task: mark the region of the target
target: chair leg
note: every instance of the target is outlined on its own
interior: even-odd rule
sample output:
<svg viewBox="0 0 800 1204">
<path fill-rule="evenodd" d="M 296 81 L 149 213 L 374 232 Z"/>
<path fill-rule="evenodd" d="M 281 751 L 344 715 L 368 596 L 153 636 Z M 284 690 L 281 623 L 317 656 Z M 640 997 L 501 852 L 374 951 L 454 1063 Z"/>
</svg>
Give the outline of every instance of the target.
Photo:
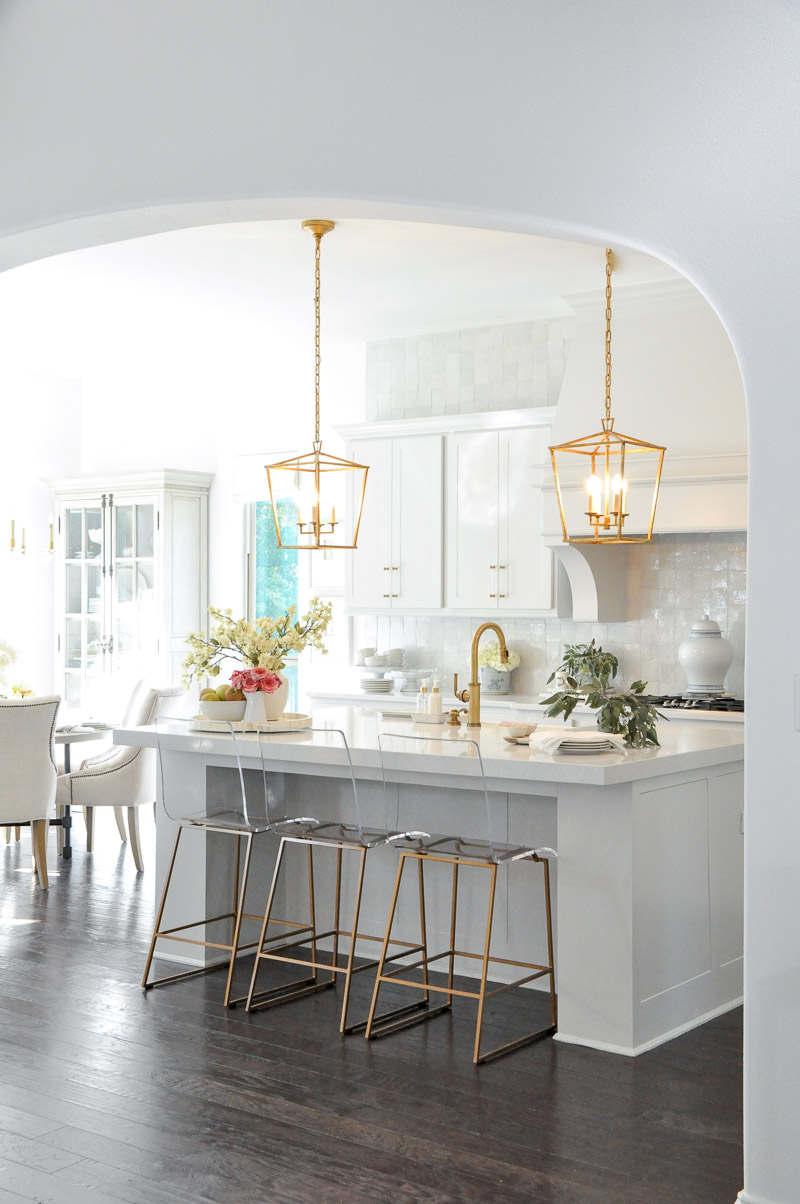
<svg viewBox="0 0 800 1204">
<path fill-rule="evenodd" d="M 15 825 L 15 840 L 18 844 L 20 841 L 21 830 L 19 825 Z"/>
<path fill-rule="evenodd" d="M 125 826 L 123 811 L 123 807 L 114 807 L 114 813 L 117 826 L 121 841 L 125 844 L 127 841 L 127 834 Z"/>
<path fill-rule="evenodd" d="M 137 872 L 143 872 L 144 867 L 141 850 L 139 834 L 138 813 L 138 807 L 133 806 L 128 808 L 128 825 L 130 833 L 130 846 L 135 865 Z M 120 811 L 121 814 L 121 808 L 115 808 L 115 812 Z"/>
<path fill-rule="evenodd" d="M 544 878 L 546 917 L 546 925 L 549 972 L 550 990 L 551 1016 L 553 1029 L 557 1029 L 557 997 L 555 987 L 554 964 L 554 954 L 550 882 L 549 861 L 546 857 L 542 859 Z"/>
<path fill-rule="evenodd" d="M 62 855 L 64 843 L 64 831 L 63 827 L 60 823 L 56 830 L 57 832 L 57 853 L 59 857 Z M 59 804 L 56 808 L 56 818 L 63 821 L 64 815 L 64 807 Z"/>
<path fill-rule="evenodd" d="M 473 1061 L 476 1065 L 480 1060 L 480 1050 L 484 1009 L 489 965 L 497 875 L 497 865 L 492 863 L 484 950 L 482 962 L 480 988 L 473 1057 Z"/>
<path fill-rule="evenodd" d="M 86 849 L 88 853 L 93 852 L 94 822 L 94 807 L 83 807 L 83 811 L 86 827 Z"/>
<path fill-rule="evenodd" d="M 35 851 L 35 861 L 37 875 L 40 887 L 44 890 L 48 890 L 47 855 L 46 845 L 49 820 L 33 820 L 31 825 L 32 835 L 32 841 Z"/>
<path fill-rule="evenodd" d="M 5 844 L 9 844 L 11 840 L 11 830 L 10 826 L 5 826 Z"/>
</svg>

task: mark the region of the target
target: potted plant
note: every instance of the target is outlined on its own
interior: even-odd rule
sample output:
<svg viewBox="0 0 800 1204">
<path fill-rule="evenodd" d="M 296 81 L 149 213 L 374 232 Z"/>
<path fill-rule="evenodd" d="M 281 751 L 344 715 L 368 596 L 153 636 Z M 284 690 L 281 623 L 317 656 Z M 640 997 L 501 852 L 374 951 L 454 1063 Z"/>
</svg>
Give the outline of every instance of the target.
<svg viewBox="0 0 800 1204">
<path fill-rule="evenodd" d="M 499 643 L 490 641 L 481 645 L 478 656 L 480 683 L 482 693 L 491 694 L 509 694 L 511 674 L 522 662 L 519 654 L 507 648 L 508 659 L 505 663 L 501 660 Z"/>
<path fill-rule="evenodd" d="M 206 676 L 215 677 L 219 675 L 222 663 L 229 659 L 239 660 L 245 671 L 233 675 L 249 703 L 258 703 L 258 716 L 252 716 L 253 721 L 279 718 L 285 708 L 289 687 L 288 679 L 281 674 L 289 654 L 298 653 L 311 646 L 327 654 L 322 638 L 331 620 L 332 605 L 313 597 L 308 611 L 299 619 L 295 620 L 296 608 L 291 606 L 284 616 L 258 618 L 252 623 L 244 619 L 233 620 L 231 609 L 223 610 L 209 607 L 209 614 L 215 622 L 208 637 L 201 633 L 190 634 L 186 639 L 190 649 L 183 663 L 183 680 L 188 686 L 195 678 Z M 254 708 L 251 704 L 251 715 L 245 709 L 245 719 L 250 719 Z"/>
<path fill-rule="evenodd" d="M 634 681 L 628 690 L 615 689 L 611 684 L 618 671 L 618 659 L 613 654 L 606 652 L 592 640 L 588 645 L 570 645 L 565 648 L 564 659 L 548 680 L 548 684 L 558 677 L 563 683 L 562 688 L 545 700 L 547 718 L 562 715 L 565 723 L 580 702 L 597 711 L 596 720 L 601 731 L 622 735 L 629 746 L 637 748 L 659 745 L 656 727 L 659 718 L 664 718 L 648 700 L 645 693 L 647 682 Z"/>
</svg>

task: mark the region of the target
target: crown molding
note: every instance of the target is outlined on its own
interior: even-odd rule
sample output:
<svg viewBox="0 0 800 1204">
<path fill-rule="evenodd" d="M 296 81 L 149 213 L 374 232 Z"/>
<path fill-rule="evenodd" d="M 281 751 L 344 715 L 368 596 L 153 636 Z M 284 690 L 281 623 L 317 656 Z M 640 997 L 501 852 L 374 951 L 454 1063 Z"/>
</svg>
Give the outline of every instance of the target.
<svg viewBox="0 0 800 1204">
<path fill-rule="evenodd" d="M 208 491 L 214 479 L 213 473 L 176 469 L 156 469 L 140 472 L 92 474 L 45 479 L 45 483 L 55 492 L 60 495 L 84 496 L 88 493 L 101 493 L 105 492 L 124 493 L 155 491 L 166 489 L 176 492 L 196 493 Z"/>
<path fill-rule="evenodd" d="M 636 284 L 614 286 L 612 277 L 612 310 L 632 313 L 645 312 L 652 309 L 680 309 L 708 307 L 708 303 L 699 291 L 685 278 L 676 278 Z M 563 299 L 577 316 L 584 318 L 596 317 L 600 319 L 604 317 L 605 305 L 605 288 L 599 288 L 594 290 L 566 295 Z"/>
</svg>

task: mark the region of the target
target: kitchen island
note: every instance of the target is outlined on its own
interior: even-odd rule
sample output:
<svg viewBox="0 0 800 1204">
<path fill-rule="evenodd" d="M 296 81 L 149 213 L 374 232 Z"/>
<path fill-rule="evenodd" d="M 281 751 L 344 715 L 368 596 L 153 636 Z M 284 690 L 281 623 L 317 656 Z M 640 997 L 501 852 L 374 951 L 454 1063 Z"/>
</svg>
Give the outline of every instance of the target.
<svg viewBox="0 0 800 1204">
<path fill-rule="evenodd" d="M 484 838 L 487 824 L 483 797 L 466 741 L 478 739 L 488 781 L 493 838 L 558 849 L 553 876 L 560 1039 L 633 1056 L 740 1003 L 742 991 L 742 881 L 743 727 L 737 724 L 673 720 L 659 724 L 660 748 L 590 756 L 547 755 L 505 742 L 501 725 L 486 724 L 478 730 L 423 726 L 380 717 L 368 708 L 321 709 L 314 717 L 315 727 L 344 730 L 352 752 L 364 824 L 384 825 L 386 802 L 377 743 L 378 731 L 444 737 L 444 742 L 419 746 L 407 741 L 398 796 L 402 825 Z M 274 788 L 285 800 L 286 812 L 337 818 L 348 794 L 332 736 L 302 731 L 281 737 L 269 748 Z M 496 902 L 493 954 L 536 961 L 544 952 L 538 910 L 532 911 L 530 866 L 511 865 Z M 178 730 L 164 740 L 164 755 L 180 759 L 188 800 L 235 788 L 233 749 L 228 735 L 210 734 L 190 753 L 186 733 Z M 174 888 L 182 906 L 173 922 L 181 922 L 231 896 L 218 844 L 194 832 L 195 862 L 184 861 Z M 371 852 L 362 916 L 364 932 L 382 933 L 397 856 L 391 848 Z M 428 875 L 430 946 L 446 948 L 449 876 Z M 159 892 L 171 849 L 174 827 L 159 802 L 156 887 Z M 116 729 L 115 743 L 154 747 L 157 736 L 153 728 Z M 332 884 L 334 857 L 318 857 L 318 892 L 321 898 Z M 261 768 L 256 736 L 242 737 L 245 769 Z M 481 931 L 478 905 L 473 919 L 466 903 L 461 947 Z M 256 870 L 253 886 L 264 891 L 272 849 Z M 301 906 L 290 885 L 285 907 Z M 459 972 L 475 973 L 468 963 Z"/>
</svg>

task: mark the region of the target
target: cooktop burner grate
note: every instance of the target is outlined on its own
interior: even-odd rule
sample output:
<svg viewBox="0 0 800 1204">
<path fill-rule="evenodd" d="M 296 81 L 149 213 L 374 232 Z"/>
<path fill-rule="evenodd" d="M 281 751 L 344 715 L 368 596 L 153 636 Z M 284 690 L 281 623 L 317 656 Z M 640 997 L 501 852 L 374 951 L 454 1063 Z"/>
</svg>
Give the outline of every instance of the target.
<svg viewBox="0 0 800 1204">
<path fill-rule="evenodd" d="M 736 697 L 724 695 L 722 696 L 705 698 L 680 695 L 664 695 L 662 696 L 648 696 L 647 701 L 658 707 L 665 709 L 679 709 L 734 713 L 744 713 L 744 700 Z"/>
</svg>

